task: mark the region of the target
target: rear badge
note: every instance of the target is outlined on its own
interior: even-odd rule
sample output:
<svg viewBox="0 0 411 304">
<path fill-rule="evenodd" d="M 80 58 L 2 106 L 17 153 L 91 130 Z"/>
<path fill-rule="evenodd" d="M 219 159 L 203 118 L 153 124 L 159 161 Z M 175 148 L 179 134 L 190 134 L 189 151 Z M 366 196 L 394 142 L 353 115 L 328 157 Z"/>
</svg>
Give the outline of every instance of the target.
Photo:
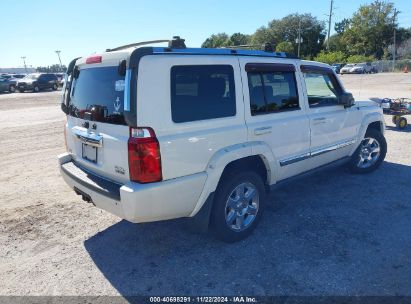
<svg viewBox="0 0 411 304">
<path fill-rule="evenodd" d="M 117 97 L 114 103 L 114 110 L 115 108 L 114 114 L 120 114 L 119 111 L 121 106 L 120 99 L 121 98 Z"/>
<path fill-rule="evenodd" d="M 115 171 L 116 173 L 124 175 L 125 173 L 125 172 L 124 168 L 117 166 L 115 166 Z"/>
</svg>

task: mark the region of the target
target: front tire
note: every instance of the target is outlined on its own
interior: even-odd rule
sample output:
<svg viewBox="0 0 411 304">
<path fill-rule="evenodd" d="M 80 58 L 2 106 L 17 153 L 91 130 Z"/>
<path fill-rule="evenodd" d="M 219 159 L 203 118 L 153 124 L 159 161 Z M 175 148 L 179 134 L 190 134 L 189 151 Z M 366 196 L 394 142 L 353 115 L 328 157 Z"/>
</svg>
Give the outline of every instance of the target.
<svg viewBox="0 0 411 304">
<path fill-rule="evenodd" d="M 364 138 L 356 150 L 351 157 L 351 159 L 348 165 L 351 172 L 361 174 L 365 173 L 369 173 L 377 169 L 385 158 L 387 150 L 387 144 L 385 139 L 383 135 L 380 131 L 373 129 L 369 129 L 366 133 Z"/>
<path fill-rule="evenodd" d="M 37 84 L 35 87 L 34 85 L 33 92 L 37 92 L 36 93 L 40 91 L 39 87 Z"/>
<path fill-rule="evenodd" d="M 235 242 L 243 239 L 250 235 L 256 227 L 262 215 L 266 197 L 266 193 L 264 183 L 260 175 L 252 171 L 248 171 L 224 176 L 217 188 L 210 220 L 210 227 L 215 237 L 225 242 Z"/>
<path fill-rule="evenodd" d="M 54 91 L 56 91 L 58 89 L 57 84 L 53 84 L 52 89 Z"/>
<path fill-rule="evenodd" d="M 8 90 L 10 93 L 14 93 L 16 91 L 16 87 L 14 85 L 10 85 Z"/>
</svg>

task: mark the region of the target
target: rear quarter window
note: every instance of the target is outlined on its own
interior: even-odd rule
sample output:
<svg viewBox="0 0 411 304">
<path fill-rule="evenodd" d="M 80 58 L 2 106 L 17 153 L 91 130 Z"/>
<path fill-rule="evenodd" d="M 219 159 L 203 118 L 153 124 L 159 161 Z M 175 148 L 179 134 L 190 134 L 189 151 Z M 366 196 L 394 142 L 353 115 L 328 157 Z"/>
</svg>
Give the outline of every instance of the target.
<svg viewBox="0 0 411 304">
<path fill-rule="evenodd" d="M 173 66 L 171 69 L 171 109 L 173 122 L 179 123 L 228 117 L 236 115 L 235 87 L 234 82 L 234 72 L 231 65 L 193 65 L 189 66 Z"/>
</svg>

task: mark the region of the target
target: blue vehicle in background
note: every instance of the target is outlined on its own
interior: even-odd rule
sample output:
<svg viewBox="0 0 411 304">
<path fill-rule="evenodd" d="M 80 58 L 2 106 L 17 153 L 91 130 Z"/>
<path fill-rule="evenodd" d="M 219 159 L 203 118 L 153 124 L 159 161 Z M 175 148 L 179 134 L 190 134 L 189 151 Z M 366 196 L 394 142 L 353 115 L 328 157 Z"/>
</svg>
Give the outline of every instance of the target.
<svg viewBox="0 0 411 304">
<path fill-rule="evenodd" d="M 12 76 L 14 75 L 10 75 L 4 74 L 0 76 L 0 93 L 2 92 L 6 92 L 13 93 L 16 91 L 16 87 L 17 79 Z"/>
</svg>

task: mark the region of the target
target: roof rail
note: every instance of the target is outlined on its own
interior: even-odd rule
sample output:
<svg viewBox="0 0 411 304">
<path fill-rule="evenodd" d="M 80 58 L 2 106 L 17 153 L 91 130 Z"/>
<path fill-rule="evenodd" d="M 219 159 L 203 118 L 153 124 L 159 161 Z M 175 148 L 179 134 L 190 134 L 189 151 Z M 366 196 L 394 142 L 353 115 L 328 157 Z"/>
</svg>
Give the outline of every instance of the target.
<svg viewBox="0 0 411 304">
<path fill-rule="evenodd" d="M 276 52 L 274 49 L 273 45 L 270 43 L 266 43 L 261 45 L 260 44 L 248 45 L 249 44 L 243 45 L 239 45 L 229 46 L 219 47 L 216 49 L 225 49 L 238 50 L 257 49 L 263 52 L 271 54 L 276 57 L 282 57 L 286 58 L 297 59 L 298 57 L 292 54 L 285 52 Z"/>
<path fill-rule="evenodd" d="M 171 48 L 186 48 L 185 43 L 185 39 L 183 39 L 178 36 L 173 36 L 172 40 L 167 39 L 138 42 L 121 46 L 109 49 L 106 49 L 106 53 L 107 52 L 117 51 L 133 47 L 135 47 L 152 44 L 168 42 L 168 47 Z"/>
<path fill-rule="evenodd" d="M 169 42 L 169 40 L 162 39 L 164 40 L 153 40 L 149 41 L 139 42 L 134 43 L 121 46 L 109 49 L 106 49 L 106 52 L 118 51 L 121 50 L 133 47 L 136 47 L 151 44 Z"/>
</svg>

